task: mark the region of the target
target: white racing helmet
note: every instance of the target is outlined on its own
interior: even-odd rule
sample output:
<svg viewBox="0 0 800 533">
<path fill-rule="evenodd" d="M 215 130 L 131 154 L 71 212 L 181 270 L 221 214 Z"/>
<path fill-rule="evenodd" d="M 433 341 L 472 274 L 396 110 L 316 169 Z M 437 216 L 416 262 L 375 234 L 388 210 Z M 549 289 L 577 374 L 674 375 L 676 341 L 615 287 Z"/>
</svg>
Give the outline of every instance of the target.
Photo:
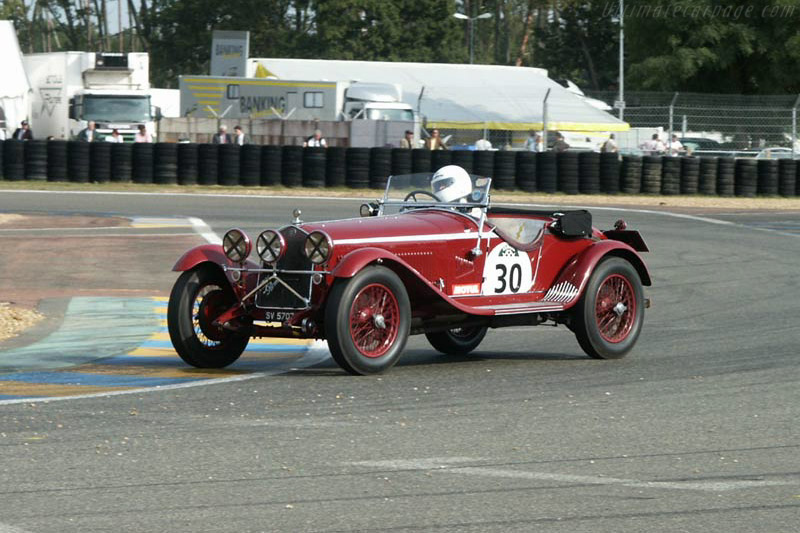
<svg viewBox="0 0 800 533">
<path fill-rule="evenodd" d="M 431 180 L 431 186 L 432 192 L 437 199 L 442 202 L 453 202 L 468 197 L 472 191 L 472 182 L 470 177 L 466 170 L 457 165 L 448 165 L 439 169 L 433 176 Z"/>
</svg>

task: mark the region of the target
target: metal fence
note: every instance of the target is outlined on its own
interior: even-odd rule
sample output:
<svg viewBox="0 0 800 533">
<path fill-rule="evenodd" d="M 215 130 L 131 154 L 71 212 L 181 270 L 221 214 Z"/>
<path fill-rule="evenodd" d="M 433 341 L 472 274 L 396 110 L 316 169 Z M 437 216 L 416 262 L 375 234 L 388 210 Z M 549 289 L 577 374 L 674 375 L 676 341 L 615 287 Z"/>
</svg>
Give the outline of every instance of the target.
<svg viewBox="0 0 800 533">
<path fill-rule="evenodd" d="M 749 155 L 770 149 L 781 148 L 785 150 L 772 150 L 772 153 L 787 153 L 793 156 L 800 156 L 800 144 L 798 144 L 797 117 L 800 95 L 748 95 L 650 92 L 630 92 L 625 94 L 624 120 L 633 127 L 663 129 L 665 136 L 674 133 L 683 138 L 706 139 L 699 151 L 706 152 L 720 151 L 737 155 Z M 617 92 L 603 91 L 589 91 L 587 95 L 612 104 L 618 97 Z"/>
</svg>

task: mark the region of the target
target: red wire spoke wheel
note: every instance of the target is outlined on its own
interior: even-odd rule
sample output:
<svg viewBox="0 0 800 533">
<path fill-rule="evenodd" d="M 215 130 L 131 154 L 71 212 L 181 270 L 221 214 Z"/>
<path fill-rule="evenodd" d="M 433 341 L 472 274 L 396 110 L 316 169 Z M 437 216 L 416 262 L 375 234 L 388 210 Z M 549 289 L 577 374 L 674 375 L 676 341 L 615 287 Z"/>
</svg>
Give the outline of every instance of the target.
<svg viewBox="0 0 800 533">
<path fill-rule="evenodd" d="M 405 287 L 399 277 L 391 270 L 382 266 L 372 265 L 364 268 L 351 278 L 337 280 L 333 286 L 325 309 L 324 330 L 333 359 L 347 372 L 357 375 L 373 374 L 385 371 L 396 363 L 402 354 L 410 329 L 410 303 Z"/>
<path fill-rule="evenodd" d="M 634 290 L 629 280 L 623 276 L 618 274 L 609 275 L 601 284 L 596 299 L 596 318 L 598 330 L 603 339 L 611 343 L 618 343 L 624 340 L 632 330 L 636 314 L 636 303 Z"/>
<path fill-rule="evenodd" d="M 350 318 L 350 333 L 356 348 L 367 357 L 375 358 L 384 355 L 391 347 L 397 336 L 399 311 L 397 300 L 391 290 L 381 284 L 372 284 L 363 288 L 356 296 L 351 307 Z"/>
<path fill-rule="evenodd" d="M 615 359 L 623 357 L 632 349 L 640 333 L 644 317 L 644 303 L 642 283 L 636 268 L 628 261 L 619 257 L 608 257 L 599 263 L 591 275 L 581 298 L 572 311 L 572 328 L 581 347 L 590 357 L 601 359 Z"/>
<path fill-rule="evenodd" d="M 198 368 L 222 368 L 236 361 L 244 351 L 249 341 L 250 329 L 249 324 L 238 324 L 238 329 L 226 329 L 214 324 L 214 320 L 225 311 L 236 304 L 237 300 L 226 278 L 217 267 L 206 264 L 182 273 L 173 287 L 168 304 L 168 329 L 171 341 L 177 353 L 187 363 Z"/>
</svg>

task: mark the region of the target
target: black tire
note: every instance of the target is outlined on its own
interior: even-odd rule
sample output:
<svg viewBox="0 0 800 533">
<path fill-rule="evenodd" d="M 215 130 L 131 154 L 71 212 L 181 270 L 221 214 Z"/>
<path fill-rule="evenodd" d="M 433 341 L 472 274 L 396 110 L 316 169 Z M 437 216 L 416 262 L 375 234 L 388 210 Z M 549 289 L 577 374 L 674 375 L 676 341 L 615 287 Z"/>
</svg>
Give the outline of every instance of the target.
<svg viewBox="0 0 800 533">
<path fill-rule="evenodd" d="M 67 164 L 67 142 L 62 140 L 53 140 L 47 142 L 47 175 L 48 181 L 67 181 L 68 177 Z"/>
<path fill-rule="evenodd" d="M 557 165 L 556 154 L 553 152 L 539 152 L 536 157 L 537 161 L 537 190 L 546 193 L 553 193 L 557 192 Z"/>
<path fill-rule="evenodd" d="M 470 150 L 453 150 L 451 160 L 452 164 L 460 166 L 470 174 L 474 174 L 474 151 Z"/>
<path fill-rule="evenodd" d="M 642 283 L 637 271 L 629 261 L 616 257 L 609 257 L 598 264 L 592 274 L 581 298 L 573 310 L 573 323 L 572 328 L 581 347 L 589 357 L 600 359 L 616 359 L 624 357 L 633 347 L 640 333 L 644 317 L 644 300 Z M 628 304 L 620 312 L 614 309 L 622 302 L 615 298 L 605 303 L 597 302 L 602 298 L 601 292 L 611 290 L 615 295 L 622 291 Z M 618 323 L 614 326 L 613 321 L 605 327 L 606 333 L 611 334 L 611 339 L 603 333 L 598 323 L 602 318 L 613 316 L 612 313 L 618 314 Z M 635 309 L 630 311 L 631 303 Z M 612 332 L 608 327 L 615 327 Z"/>
<path fill-rule="evenodd" d="M 261 171 L 261 186 L 267 186 L 280 185 L 282 182 L 282 147 L 275 145 L 267 145 L 262 148 Z"/>
<path fill-rule="evenodd" d="M 325 187 L 337 187 L 344 186 L 346 182 L 346 154 L 347 148 L 343 147 L 330 147 L 326 149 L 326 159 L 325 182 Z"/>
<path fill-rule="evenodd" d="M 324 147 L 303 147 L 302 174 L 302 184 L 304 187 L 317 188 L 324 188 L 326 184 L 326 153 L 327 149 Z"/>
<path fill-rule="evenodd" d="M 404 349 L 410 331 L 410 303 L 403 283 L 393 271 L 381 266 L 367 266 L 352 278 L 337 280 L 331 291 L 325 311 L 325 333 L 332 356 L 342 369 L 354 375 L 374 374 L 387 370 L 398 361 Z M 360 304 L 366 306 L 371 296 L 381 298 L 381 312 L 375 315 L 364 315 L 374 311 L 374 306 L 366 311 L 356 312 L 355 305 Z M 354 340 L 351 325 L 354 318 L 361 318 L 365 334 L 359 342 Z M 389 314 L 388 327 L 380 328 L 373 317 L 380 316 L 386 321 Z M 369 348 L 371 342 L 378 343 L 373 350 Z M 393 301 L 387 301 L 385 297 L 391 297 Z M 388 329 L 388 333 L 380 333 Z M 381 341 L 381 336 L 387 337 Z"/>
<path fill-rule="evenodd" d="M 204 317 L 214 316 L 214 312 L 204 313 L 205 309 L 212 306 L 221 312 L 236 301 L 229 284 L 222 274 L 213 267 L 206 265 L 201 266 L 182 273 L 173 287 L 168 304 L 168 330 L 172 343 L 180 357 L 187 363 L 198 368 L 224 368 L 238 359 L 245 349 L 249 341 L 249 332 L 247 328 L 239 332 L 235 332 L 214 327 L 204 322 Z"/>
<path fill-rule="evenodd" d="M 494 173 L 494 165 L 495 151 L 476 151 L 473 155 L 473 170 L 474 174 L 485 177 L 493 177 Z M 415 169 L 414 172 L 418 172 Z"/>
<path fill-rule="evenodd" d="M 196 185 L 198 181 L 198 165 L 199 157 L 198 144 L 190 143 L 181 143 L 177 145 L 177 180 L 180 185 Z"/>
<path fill-rule="evenodd" d="M 431 151 L 423 148 L 412 149 L 412 173 L 426 173 L 431 172 Z"/>
<path fill-rule="evenodd" d="M 487 327 L 476 326 L 469 328 L 454 328 L 449 330 L 429 333 L 426 331 L 425 336 L 433 347 L 440 352 L 449 355 L 465 355 L 477 348 L 484 338 L 488 330 Z"/>
<path fill-rule="evenodd" d="M 91 182 L 100 183 L 105 183 L 111 180 L 111 152 L 112 144 L 103 141 L 89 143 L 90 167 L 89 177 Z"/>
</svg>

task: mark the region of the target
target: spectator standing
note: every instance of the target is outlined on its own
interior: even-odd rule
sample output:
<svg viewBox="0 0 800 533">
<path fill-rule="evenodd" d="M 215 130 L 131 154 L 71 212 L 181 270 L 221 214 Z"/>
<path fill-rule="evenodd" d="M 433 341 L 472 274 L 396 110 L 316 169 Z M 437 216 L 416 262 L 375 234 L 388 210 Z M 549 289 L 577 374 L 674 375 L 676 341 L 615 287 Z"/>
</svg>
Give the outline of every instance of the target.
<svg viewBox="0 0 800 533">
<path fill-rule="evenodd" d="M 21 127 L 16 129 L 14 133 L 12 138 L 16 140 L 33 140 L 33 135 L 27 120 L 23 120 L 21 123 Z"/>
<path fill-rule="evenodd" d="M 152 135 L 146 130 L 146 128 L 144 124 L 138 126 L 138 130 L 134 138 L 134 142 L 139 143 L 153 143 Z"/>
<path fill-rule="evenodd" d="M 571 146 L 565 141 L 563 136 L 560 132 L 556 132 L 556 140 L 553 146 L 553 150 L 556 152 L 562 152 L 567 151 Z"/>
<path fill-rule="evenodd" d="M 602 153 L 618 153 L 618 146 L 615 140 L 615 134 L 611 133 L 608 140 L 602 145 L 601 150 Z"/>
<path fill-rule="evenodd" d="M 538 133 L 534 131 L 530 131 L 529 136 L 526 140 L 525 146 L 525 150 L 529 151 L 538 152 L 542 151 L 541 147 L 543 145 L 541 137 Z"/>
<path fill-rule="evenodd" d="M 446 150 L 448 149 L 445 142 L 441 139 L 439 129 L 433 129 L 430 137 L 426 140 L 425 147 L 430 150 Z"/>
<path fill-rule="evenodd" d="M 228 144 L 232 142 L 232 138 L 230 134 L 227 133 L 227 128 L 224 124 L 219 126 L 218 132 L 212 136 L 212 144 Z"/>
<path fill-rule="evenodd" d="M 670 156 L 676 157 L 685 153 L 685 148 L 679 140 L 677 135 L 673 135 L 669 147 L 669 152 Z"/>
<path fill-rule="evenodd" d="M 236 125 L 234 128 L 233 142 L 238 145 L 251 144 L 251 140 L 249 136 L 243 132 L 241 125 Z"/>
<path fill-rule="evenodd" d="M 119 133 L 118 129 L 113 129 L 110 135 L 105 138 L 106 143 L 107 142 L 116 143 L 123 143 L 124 141 L 122 137 Z"/>
<path fill-rule="evenodd" d="M 89 121 L 86 128 L 80 131 L 78 135 L 78 140 L 85 142 L 94 142 L 100 140 L 96 131 L 96 125 L 94 121 Z"/>
<path fill-rule="evenodd" d="M 400 141 L 400 148 L 411 149 L 415 148 L 414 136 L 412 130 L 406 130 L 404 137 Z"/>
<path fill-rule="evenodd" d="M 648 155 L 658 155 L 664 152 L 666 148 L 663 142 L 659 138 L 658 133 L 654 133 L 651 138 L 640 145 L 640 149 L 641 149 Z"/>
<path fill-rule="evenodd" d="M 320 129 L 316 129 L 311 137 L 308 138 L 304 143 L 303 147 L 327 147 L 327 142 L 323 136 L 322 138 L 322 133 Z"/>
</svg>

